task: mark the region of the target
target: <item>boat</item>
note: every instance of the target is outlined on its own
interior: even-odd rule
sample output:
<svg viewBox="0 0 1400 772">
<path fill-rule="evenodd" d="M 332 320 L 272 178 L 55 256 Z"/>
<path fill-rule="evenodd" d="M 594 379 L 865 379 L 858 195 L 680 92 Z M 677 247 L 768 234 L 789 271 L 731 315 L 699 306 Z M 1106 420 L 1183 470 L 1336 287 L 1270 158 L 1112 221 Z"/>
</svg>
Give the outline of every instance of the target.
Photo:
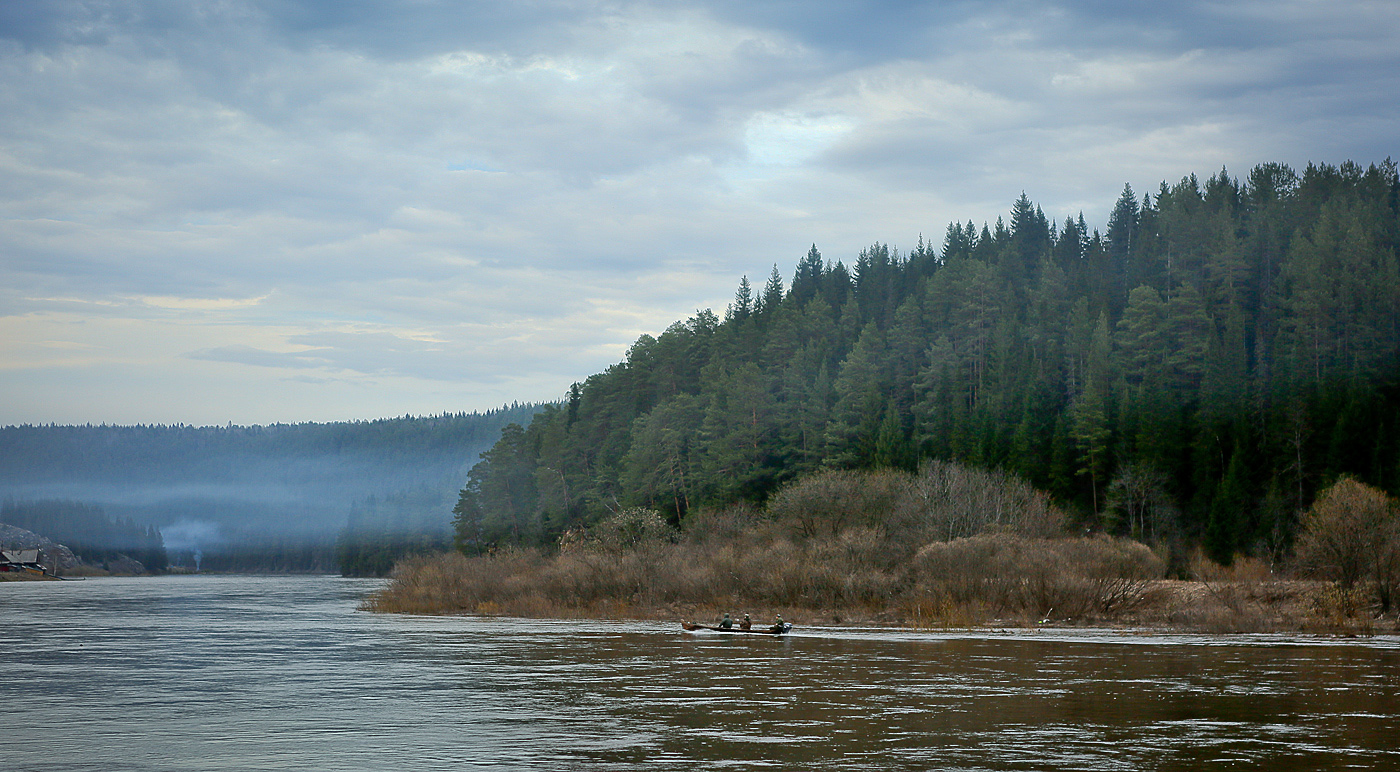
<svg viewBox="0 0 1400 772">
<path fill-rule="evenodd" d="M 785 622 L 780 625 L 764 626 L 756 626 L 746 630 L 739 627 L 725 628 L 683 621 L 681 623 L 684 630 L 691 632 L 699 630 L 707 630 L 721 633 L 738 634 L 782 635 L 792 630 L 793 624 Z"/>
</svg>

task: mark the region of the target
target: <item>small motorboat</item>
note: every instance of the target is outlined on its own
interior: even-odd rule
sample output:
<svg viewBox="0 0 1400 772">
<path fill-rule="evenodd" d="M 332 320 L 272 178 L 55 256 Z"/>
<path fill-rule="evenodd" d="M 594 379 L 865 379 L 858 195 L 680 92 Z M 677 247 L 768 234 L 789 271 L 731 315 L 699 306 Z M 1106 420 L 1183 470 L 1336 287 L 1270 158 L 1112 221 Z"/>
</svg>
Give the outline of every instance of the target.
<svg viewBox="0 0 1400 772">
<path fill-rule="evenodd" d="M 792 624 L 785 622 L 780 625 L 764 626 L 755 626 L 746 630 L 737 626 L 725 628 L 683 621 L 681 623 L 684 630 L 691 632 L 699 630 L 707 630 L 721 633 L 742 634 L 782 635 L 792 630 Z"/>
</svg>

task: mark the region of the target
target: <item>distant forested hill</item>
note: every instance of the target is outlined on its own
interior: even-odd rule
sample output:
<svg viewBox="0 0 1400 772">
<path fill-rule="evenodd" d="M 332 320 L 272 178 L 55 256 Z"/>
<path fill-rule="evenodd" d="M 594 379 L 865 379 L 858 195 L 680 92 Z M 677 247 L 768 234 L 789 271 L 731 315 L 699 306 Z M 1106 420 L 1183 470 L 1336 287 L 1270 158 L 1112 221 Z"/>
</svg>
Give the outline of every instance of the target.
<svg viewBox="0 0 1400 772">
<path fill-rule="evenodd" d="M 0 497 L 14 501 L 69 501 L 99 507 L 112 517 L 161 530 L 174 563 L 199 550 L 206 569 L 327 570 L 336 568 L 335 546 L 370 541 L 374 551 L 406 539 L 447 541 L 449 510 L 468 469 L 510 422 L 528 422 L 539 405 L 514 405 L 486 412 L 334 423 L 314 423 L 244 427 L 138 426 L 12 426 L 0 428 Z M 25 526 L 43 533 L 42 523 Z"/>
<path fill-rule="evenodd" d="M 1375 165 L 1310 165 L 1300 174 L 1280 164 L 1261 164 L 1240 181 L 1223 171 L 1202 181 L 1193 175 L 1142 196 L 1125 187 L 1102 232 L 1088 228 L 1083 215 L 1053 223 L 1023 194 L 995 225 L 950 224 L 941 244 L 921 242 L 906 254 L 876 242 L 848 264 L 826 260 L 813 245 L 787 286 L 776 267 L 762 288 L 743 280 L 723 319 L 707 311 L 637 341 L 624 361 L 574 387 L 567 404 L 548 407 L 525 428 L 511 426 L 473 471 L 457 505 L 459 539 L 467 550 L 501 542 L 544 543 L 621 505 L 651 505 L 682 521 L 694 508 L 762 500 L 784 483 L 822 468 L 916 467 L 923 458 L 953 460 L 1016 472 L 1078 510 L 1082 528 L 1140 534 L 1149 510 L 1159 531 L 1173 530 L 1226 562 L 1236 552 L 1277 553 L 1288 546 L 1297 513 L 1322 485 L 1344 472 L 1395 493 L 1400 483 L 1400 187 L 1394 162 Z"/>
</svg>

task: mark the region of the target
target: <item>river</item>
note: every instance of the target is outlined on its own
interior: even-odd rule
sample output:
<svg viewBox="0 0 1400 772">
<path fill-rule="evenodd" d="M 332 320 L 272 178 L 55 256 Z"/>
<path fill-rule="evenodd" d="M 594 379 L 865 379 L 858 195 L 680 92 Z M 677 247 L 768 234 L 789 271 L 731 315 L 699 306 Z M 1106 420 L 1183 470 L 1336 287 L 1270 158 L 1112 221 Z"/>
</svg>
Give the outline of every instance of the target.
<svg viewBox="0 0 1400 772">
<path fill-rule="evenodd" d="M 1219 637 L 1046 630 L 962 633 L 829 629 L 802 626 L 783 639 L 681 633 L 677 624 L 394 616 L 357 611 L 358 602 L 378 583 L 334 577 L 173 576 L 0 585 L 0 764 L 11 770 L 369 770 L 386 769 L 671 770 L 696 761 L 719 767 L 843 770 L 989 770 L 1400 769 L 1400 639 L 1390 636 L 1342 641 L 1265 636 Z"/>
</svg>

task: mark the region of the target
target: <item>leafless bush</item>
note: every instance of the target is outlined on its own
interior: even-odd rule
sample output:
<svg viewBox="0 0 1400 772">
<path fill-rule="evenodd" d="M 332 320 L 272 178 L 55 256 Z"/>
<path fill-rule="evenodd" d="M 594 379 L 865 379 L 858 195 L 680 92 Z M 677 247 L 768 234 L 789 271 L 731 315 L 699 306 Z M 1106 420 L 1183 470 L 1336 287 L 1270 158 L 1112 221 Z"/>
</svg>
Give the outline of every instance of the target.
<svg viewBox="0 0 1400 772">
<path fill-rule="evenodd" d="M 778 491 L 767 504 L 768 515 L 778 522 L 789 524 L 798 537 L 834 536 L 851 527 L 886 529 L 896 512 L 905 502 L 908 474 L 892 470 L 860 471 L 834 469 L 805 478 Z"/>
<path fill-rule="evenodd" d="M 1140 601 L 1150 581 L 1162 577 L 1163 562 L 1145 546 L 1135 542 L 1104 537 L 1073 539 L 1038 539 L 1006 534 L 990 534 L 928 544 L 916 555 L 915 566 L 918 582 L 962 605 L 984 604 L 999 614 L 1043 615 L 1057 618 L 1078 617 L 1106 613 Z"/>
<path fill-rule="evenodd" d="M 1051 503 L 1048 495 L 1018 478 L 1000 471 L 979 470 L 944 461 L 931 461 L 924 464 L 908 491 L 914 501 L 915 520 L 911 523 L 924 541 L 935 540 L 946 541 L 991 532 L 1007 532 L 1036 537 L 1048 537 L 1060 533 L 1063 527 L 1063 513 Z"/>
<path fill-rule="evenodd" d="M 1360 587 L 1347 588 L 1333 585 L 1321 589 L 1311 597 L 1311 618 L 1306 621 L 1308 627 L 1322 631 L 1333 632 L 1346 632 L 1368 634 L 1373 631 L 1373 621 L 1370 612 L 1370 595 Z"/>
<path fill-rule="evenodd" d="M 589 528 L 567 532 L 558 540 L 561 552 L 594 551 L 616 554 L 676 541 L 680 533 L 668 524 L 660 513 L 651 509 L 634 507 L 621 510 L 605 518 Z"/>
<path fill-rule="evenodd" d="M 764 519 L 754 506 L 746 502 L 741 502 L 717 509 L 699 508 L 688 513 L 682 525 L 684 536 L 687 540 L 698 543 L 715 542 L 730 542 L 751 537 L 753 533 L 763 525 Z"/>
<path fill-rule="evenodd" d="M 1400 587 L 1400 521 L 1396 505 L 1383 492 L 1349 477 L 1344 477 L 1319 495 L 1313 505 L 1303 516 L 1295 553 L 1300 569 L 1337 580 L 1342 590 L 1349 590 L 1364 580 L 1373 581 L 1383 610 L 1388 612 Z"/>
<path fill-rule="evenodd" d="M 869 554 L 884 571 L 908 560 L 918 545 L 933 541 L 944 541 L 986 533 L 1014 533 L 1044 538 L 1061 532 L 1064 514 L 1052 505 L 1048 496 L 1013 476 L 1001 472 L 978 470 L 947 462 L 932 461 L 925 464 L 917 475 L 891 470 L 861 471 L 830 471 L 800 480 L 777 492 L 765 508 L 772 521 L 785 526 L 792 537 L 799 539 L 837 538 L 850 531 L 865 531 L 878 535 L 881 547 Z"/>
</svg>

